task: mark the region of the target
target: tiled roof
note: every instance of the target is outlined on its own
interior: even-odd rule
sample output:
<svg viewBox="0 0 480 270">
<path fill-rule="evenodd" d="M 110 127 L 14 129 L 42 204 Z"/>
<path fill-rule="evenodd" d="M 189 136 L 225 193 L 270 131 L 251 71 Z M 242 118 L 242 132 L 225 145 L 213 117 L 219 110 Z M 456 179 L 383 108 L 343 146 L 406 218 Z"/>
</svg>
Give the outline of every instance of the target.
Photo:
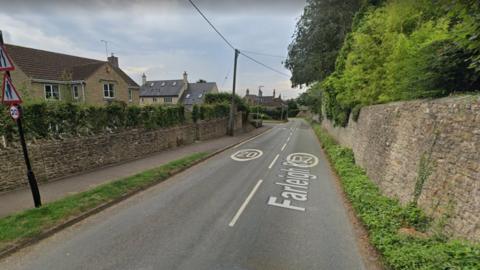
<svg viewBox="0 0 480 270">
<path fill-rule="evenodd" d="M 176 97 L 180 95 L 185 83 L 183 80 L 162 80 L 158 81 L 148 81 L 143 85 L 141 86 L 140 91 L 140 97 Z"/>
<path fill-rule="evenodd" d="M 205 94 L 213 92 L 217 87 L 216 83 L 214 82 L 209 82 L 205 83 L 189 83 L 187 89 L 183 95 L 182 100 L 183 104 L 188 105 L 190 105 L 199 104 L 203 102 L 205 95 Z"/>
<path fill-rule="evenodd" d="M 108 62 L 98 60 L 58 53 L 35 49 L 8 44 L 5 44 L 6 48 L 9 55 L 13 60 L 15 64 L 19 66 L 22 71 L 28 76 L 35 79 L 52 80 L 62 81 L 65 80 L 65 72 L 72 72 L 72 80 L 82 80 L 87 78 L 97 70 L 101 66 Z M 119 67 L 113 67 L 126 82 L 130 87 L 139 87 L 127 74 L 125 74 Z"/>
<path fill-rule="evenodd" d="M 265 106 L 280 106 L 283 104 L 285 104 L 283 100 L 282 99 L 278 97 L 276 98 L 273 96 L 263 96 L 251 95 L 247 95 L 246 94 L 245 99 L 249 100 L 255 104 L 256 105 L 257 104 Z"/>
</svg>

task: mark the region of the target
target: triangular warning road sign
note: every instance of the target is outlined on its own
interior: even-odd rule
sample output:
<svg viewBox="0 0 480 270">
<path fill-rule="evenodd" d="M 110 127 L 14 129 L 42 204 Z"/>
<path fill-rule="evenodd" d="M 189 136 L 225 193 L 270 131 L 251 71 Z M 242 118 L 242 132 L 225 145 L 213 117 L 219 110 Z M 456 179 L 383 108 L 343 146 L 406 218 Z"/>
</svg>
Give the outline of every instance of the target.
<svg viewBox="0 0 480 270">
<path fill-rule="evenodd" d="M 0 71 L 10 71 L 15 69 L 15 68 L 11 59 L 8 55 L 6 51 L 5 46 L 0 46 Z"/>
<path fill-rule="evenodd" d="M 22 101 L 10 78 L 11 77 L 6 74 L 4 76 L 2 88 L 2 103 L 13 105 L 11 104 L 18 104 L 22 103 Z"/>
</svg>

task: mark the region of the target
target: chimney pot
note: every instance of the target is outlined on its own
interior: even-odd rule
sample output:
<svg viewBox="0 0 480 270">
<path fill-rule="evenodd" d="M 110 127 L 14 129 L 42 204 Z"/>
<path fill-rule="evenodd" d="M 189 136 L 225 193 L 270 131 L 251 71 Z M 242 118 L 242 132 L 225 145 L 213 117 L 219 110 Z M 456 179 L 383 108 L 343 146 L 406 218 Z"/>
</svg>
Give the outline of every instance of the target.
<svg viewBox="0 0 480 270">
<path fill-rule="evenodd" d="M 114 56 L 113 52 L 109 58 L 108 56 L 108 61 L 111 65 L 115 67 L 119 67 L 119 64 L 118 57 Z"/>
<path fill-rule="evenodd" d="M 142 85 L 145 85 L 147 80 L 146 74 L 144 73 L 143 72 L 142 79 Z"/>
</svg>

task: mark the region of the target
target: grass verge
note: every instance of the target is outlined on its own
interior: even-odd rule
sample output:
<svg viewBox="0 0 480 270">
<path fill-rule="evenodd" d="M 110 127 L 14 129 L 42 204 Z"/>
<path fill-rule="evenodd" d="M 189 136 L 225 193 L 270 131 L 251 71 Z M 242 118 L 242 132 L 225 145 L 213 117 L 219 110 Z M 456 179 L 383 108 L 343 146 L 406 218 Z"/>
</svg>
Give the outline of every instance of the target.
<svg viewBox="0 0 480 270">
<path fill-rule="evenodd" d="M 382 195 L 379 189 L 368 177 L 363 169 L 356 165 L 352 150 L 339 145 L 317 124 L 311 124 L 314 130 L 340 179 L 346 194 L 356 213 L 368 231 L 370 241 L 380 252 L 386 265 L 392 269 L 480 269 L 480 245 L 458 240 L 450 240 L 440 236 L 430 236 L 426 234 L 407 234 L 398 232 L 403 228 L 412 228 L 420 232 L 428 230 L 429 220 L 419 208 L 414 205 L 403 206 L 396 200 Z"/>
<path fill-rule="evenodd" d="M 154 169 L 148 170 L 138 174 L 112 182 L 104 184 L 87 191 L 66 197 L 57 201 L 46 204 L 40 208 L 27 210 L 22 212 L 5 217 L 0 219 L 0 250 L 6 249 L 19 242 L 34 238 L 74 217 L 100 206 L 145 188 L 155 183 L 161 182 L 173 174 L 194 164 L 204 158 L 208 156 L 208 153 L 196 153 L 174 161 L 173 161 Z"/>
</svg>

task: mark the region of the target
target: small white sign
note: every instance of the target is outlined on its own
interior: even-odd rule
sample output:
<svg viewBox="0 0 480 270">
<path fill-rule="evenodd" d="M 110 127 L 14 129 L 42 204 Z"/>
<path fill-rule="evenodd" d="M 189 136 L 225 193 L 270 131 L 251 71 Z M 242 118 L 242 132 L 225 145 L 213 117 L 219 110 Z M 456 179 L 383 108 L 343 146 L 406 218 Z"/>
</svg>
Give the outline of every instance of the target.
<svg viewBox="0 0 480 270">
<path fill-rule="evenodd" d="M 10 109 L 10 114 L 13 120 L 18 120 L 18 119 L 20 116 L 20 112 L 17 106 L 11 106 Z"/>
</svg>

